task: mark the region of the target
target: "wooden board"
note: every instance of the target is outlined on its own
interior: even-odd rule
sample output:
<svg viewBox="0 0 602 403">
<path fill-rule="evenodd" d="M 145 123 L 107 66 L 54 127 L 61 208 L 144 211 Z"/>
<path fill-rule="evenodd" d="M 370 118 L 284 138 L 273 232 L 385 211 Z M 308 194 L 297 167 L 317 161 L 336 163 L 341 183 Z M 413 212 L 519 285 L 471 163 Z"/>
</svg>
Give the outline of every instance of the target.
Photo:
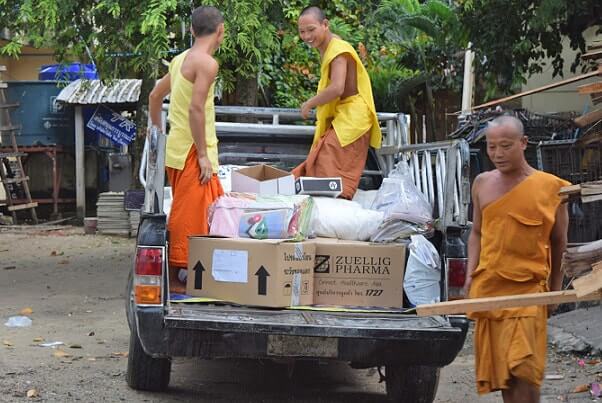
<svg viewBox="0 0 602 403">
<path fill-rule="evenodd" d="M 582 203 L 589 203 L 598 201 L 602 201 L 602 194 L 596 194 L 598 195 L 582 196 L 581 195 L 581 199 Z"/>
<path fill-rule="evenodd" d="M 580 183 L 575 185 L 567 186 L 566 187 L 562 187 L 559 193 L 561 196 L 565 195 L 580 194 L 581 192 L 581 187 Z"/>
<path fill-rule="evenodd" d="M 416 309 L 419 316 L 460 314 L 471 312 L 489 311 L 498 309 L 530 306 L 539 305 L 554 305 L 562 303 L 596 300 L 602 300 L 602 291 L 587 295 L 583 297 L 578 297 L 575 290 L 560 291 L 537 293 L 518 295 L 470 299 L 444 302 L 432 304 L 419 305 Z"/>
<path fill-rule="evenodd" d="M 595 93 L 602 92 L 602 81 L 592 83 L 583 85 L 578 87 L 578 90 L 579 94 L 590 94 Z"/>
<path fill-rule="evenodd" d="M 595 270 L 591 273 L 576 279 L 572 283 L 576 293 L 577 297 L 581 297 L 598 292 L 602 289 L 602 270 Z"/>
<path fill-rule="evenodd" d="M 589 52 L 582 55 L 581 54 L 581 59 L 588 60 L 588 59 L 592 59 L 596 60 L 600 58 L 602 58 L 602 50 L 594 50 L 596 51 Z"/>
<path fill-rule="evenodd" d="M 577 127 L 582 128 L 587 126 L 598 121 L 602 120 L 602 108 L 584 114 L 574 119 L 574 122 Z"/>
<path fill-rule="evenodd" d="M 480 109 L 501 104 L 515 99 L 521 98 L 525 96 L 534 94 L 569 84 L 599 75 L 602 75 L 602 66 L 599 66 L 596 71 L 591 72 L 577 76 L 564 80 L 553 83 L 517 94 L 496 100 L 479 105 L 472 108 L 474 110 Z"/>
</svg>

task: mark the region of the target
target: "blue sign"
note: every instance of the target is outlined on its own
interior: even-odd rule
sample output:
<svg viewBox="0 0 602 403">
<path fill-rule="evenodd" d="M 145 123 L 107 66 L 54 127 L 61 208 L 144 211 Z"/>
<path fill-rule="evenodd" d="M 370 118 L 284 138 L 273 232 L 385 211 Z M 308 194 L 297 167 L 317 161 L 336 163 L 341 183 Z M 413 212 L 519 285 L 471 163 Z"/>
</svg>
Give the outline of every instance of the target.
<svg viewBox="0 0 602 403">
<path fill-rule="evenodd" d="M 136 127 L 135 123 L 125 118 L 118 113 L 105 106 L 99 105 L 92 116 L 87 122 L 86 127 L 93 131 L 106 137 L 120 145 L 127 145 L 131 143 L 135 137 L 136 133 Z"/>
</svg>

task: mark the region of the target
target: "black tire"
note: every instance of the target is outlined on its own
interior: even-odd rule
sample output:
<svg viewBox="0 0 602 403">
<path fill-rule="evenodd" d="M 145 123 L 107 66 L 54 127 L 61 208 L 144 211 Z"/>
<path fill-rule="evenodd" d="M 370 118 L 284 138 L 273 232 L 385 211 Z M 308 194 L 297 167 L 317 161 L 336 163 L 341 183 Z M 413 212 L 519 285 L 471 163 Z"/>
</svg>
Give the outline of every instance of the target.
<svg viewBox="0 0 602 403">
<path fill-rule="evenodd" d="M 387 396 L 390 401 L 398 403 L 432 403 L 436 396 L 439 380 L 440 368 L 428 366 L 399 366 L 387 365 L 385 375 Z"/>
<path fill-rule="evenodd" d="M 171 360 L 167 358 L 154 358 L 150 356 L 144 351 L 135 329 L 130 331 L 130 339 L 127 374 L 127 382 L 130 387 L 137 390 L 153 391 L 157 392 L 166 390 L 169 384 L 171 368 Z"/>
</svg>

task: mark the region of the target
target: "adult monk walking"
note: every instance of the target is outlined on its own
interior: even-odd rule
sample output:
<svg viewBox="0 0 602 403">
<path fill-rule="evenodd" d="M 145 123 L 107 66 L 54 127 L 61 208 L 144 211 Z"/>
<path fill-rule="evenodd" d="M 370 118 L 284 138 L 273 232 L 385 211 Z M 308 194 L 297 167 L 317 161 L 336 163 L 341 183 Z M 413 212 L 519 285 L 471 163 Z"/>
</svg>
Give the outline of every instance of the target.
<svg viewBox="0 0 602 403">
<path fill-rule="evenodd" d="M 188 236 L 193 235 L 201 235 L 208 234 L 208 208 L 224 192 L 217 176 L 218 166 L 218 143 L 215 126 L 214 85 L 218 70 L 218 62 L 212 57 L 224 38 L 224 20 L 221 13 L 215 7 L 203 6 L 193 10 L 191 31 L 195 39 L 192 47 L 175 57 L 169 65 L 169 72 L 159 80 L 149 97 L 149 112 L 152 124 L 161 127 L 161 110 L 163 99 L 170 93 L 169 116 L 170 129 L 166 149 L 166 169 L 172 189 L 173 198 L 168 225 L 169 235 L 169 270 L 170 292 L 185 293 L 186 287 L 179 279 L 178 274 L 180 270 L 187 269 L 188 255 Z"/>
<path fill-rule="evenodd" d="M 530 167 L 524 157 L 527 142 L 521 121 L 511 116 L 502 116 L 492 121 L 486 130 L 487 154 L 497 169 L 481 174 L 475 179 L 472 190 L 474 212 L 468 250 L 468 270 L 465 288 L 472 298 L 532 293 L 560 290 L 562 285 L 561 258 L 567 243 L 568 214 L 566 205 L 562 204 L 557 192 L 569 182 Z M 484 312 L 470 313 L 469 317 L 476 320 L 475 332 L 476 380 L 479 395 L 502 389 L 504 402 L 539 402 L 540 387 L 544 376 L 547 340 L 547 307 L 543 306 L 520 307 Z"/>
<path fill-rule="evenodd" d="M 313 6 L 302 10 L 298 23 L 298 27 L 301 39 L 310 46 L 318 50 L 321 58 L 320 78 L 317 95 L 305 102 L 301 108 L 302 116 L 307 119 L 312 108 L 317 108 L 317 120 L 312 148 L 306 160 L 292 171 L 295 176 L 328 177 L 341 177 L 343 182 L 342 198 L 352 199 L 357 189 L 365 164 L 369 147 L 380 148 L 382 136 L 375 109 L 369 76 L 358 55 L 351 45 L 330 32 L 328 21 L 320 8 Z"/>
</svg>

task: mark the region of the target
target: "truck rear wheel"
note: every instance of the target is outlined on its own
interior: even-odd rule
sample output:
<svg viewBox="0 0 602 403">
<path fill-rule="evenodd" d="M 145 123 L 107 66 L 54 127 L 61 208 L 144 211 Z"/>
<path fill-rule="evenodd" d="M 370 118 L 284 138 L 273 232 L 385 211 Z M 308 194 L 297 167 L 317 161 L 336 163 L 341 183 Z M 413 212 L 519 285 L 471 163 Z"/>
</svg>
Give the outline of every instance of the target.
<svg viewBox="0 0 602 403">
<path fill-rule="evenodd" d="M 130 339 L 127 374 L 127 382 L 130 387 L 137 390 L 154 391 L 163 391 L 167 389 L 170 380 L 171 362 L 169 358 L 154 358 L 145 353 L 134 327 L 131 331 L 130 335 Z"/>
<path fill-rule="evenodd" d="M 390 401 L 398 403 L 432 403 L 436 396 L 439 380 L 440 368 L 428 366 L 416 366 L 386 365 L 386 386 L 387 396 Z"/>
</svg>

